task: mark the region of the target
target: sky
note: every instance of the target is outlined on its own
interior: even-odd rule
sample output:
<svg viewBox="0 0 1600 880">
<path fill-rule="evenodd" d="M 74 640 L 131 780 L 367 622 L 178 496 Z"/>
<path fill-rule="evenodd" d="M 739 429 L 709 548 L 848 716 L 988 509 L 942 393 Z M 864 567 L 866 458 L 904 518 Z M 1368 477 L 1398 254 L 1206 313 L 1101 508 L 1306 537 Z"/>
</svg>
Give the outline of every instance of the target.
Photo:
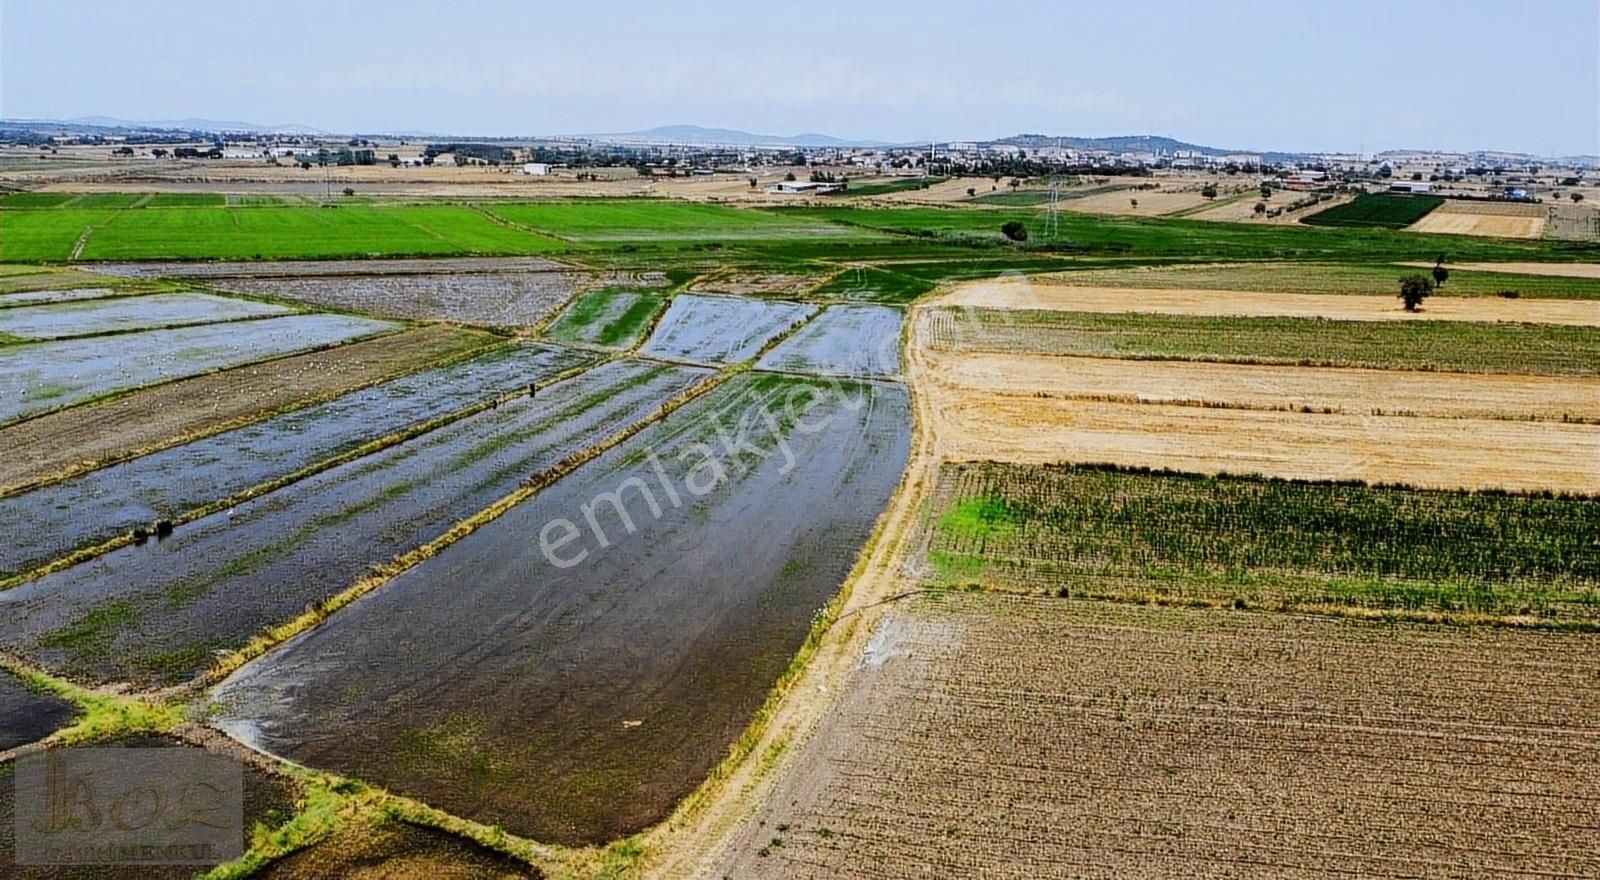
<svg viewBox="0 0 1600 880">
<path fill-rule="evenodd" d="M 427 132 L 472 135 L 543 135 L 634 131 L 661 125 L 690 124 L 782 135 L 813 132 L 895 142 L 989 139 L 1020 133 L 1087 136 L 1157 134 L 1221 148 L 1305 151 L 1373 151 L 1402 148 L 1513 150 L 1543 155 L 1600 154 L 1600 0 L 1265 0 L 985 3 L 940 0 L 779 3 L 496 2 L 492 0 L 331 0 L 319 3 L 161 3 L 91 0 L 0 0 L 0 117 L 61 119 L 97 115 L 133 120 L 204 119 L 304 125 L 339 133 Z"/>
</svg>

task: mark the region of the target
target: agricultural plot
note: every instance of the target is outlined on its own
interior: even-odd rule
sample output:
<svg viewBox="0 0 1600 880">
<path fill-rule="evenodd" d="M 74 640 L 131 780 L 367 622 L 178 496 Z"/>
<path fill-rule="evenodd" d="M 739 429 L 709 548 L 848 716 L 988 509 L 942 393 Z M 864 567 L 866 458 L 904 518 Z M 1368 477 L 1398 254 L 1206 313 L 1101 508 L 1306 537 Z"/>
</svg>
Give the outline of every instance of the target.
<svg viewBox="0 0 1600 880">
<path fill-rule="evenodd" d="M 307 405 L 504 342 L 502 338 L 483 332 L 430 325 L 306 354 L 290 356 L 193 377 L 137 391 L 93 405 L 63 409 L 0 429 L 0 448 L 30 450 L 27 456 L 0 456 L 0 496 L 47 479 L 61 477 L 209 435 Z"/>
<path fill-rule="evenodd" d="M 1594 801 L 1600 797 L 1600 682 L 1594 664 L 1596 637 L 1509 630 L 1387 626 L 1317 618 L 950 594 L 890 611 L 823 724 L 709 876 L 798 880 L 850 877 L 1247 877 L 1294 878 L 1345 873 L 1368 877 L 1596 876 L 1600 869 L 1592 832 Z"/>
<path fill-rule="evenodd" d="M 690 294 L 682 294 L 675 297 L 641 350 L 642 354 L 697 363 L 738 363 L 752 359 L 768 344 L 808 319 L 818 310 L 816 306 L 798 303 Z"/>
<path fill-rule="evenodd" d="M 814 289 L 811 293 L 816 298 L 889 303 L 902 303 L 909 302 L 934 289 L 934 282 L 902 273 L 880 268 L 864 267 L 851 267 L 840 272 Z"/>
<path fill-rule="evenodd" d="M 0 347 L 0 424 L 126 389 L 327 346 L 396 329 L 392 323 L 345 315 L 315 314 L 266 318 L 239 324 L 206 325 L 123 334 L 110 337 L 33 343 Z"/>
<path fill-rule="evenodd" d="M 0 294 L 0 309 L 51 303 L 60 303 L 99 299 L 115 295 L 115 291 L 111 288 L 97 287 L 83 287 L 64 289 L 46 289 Z"/>
<path fill-rule="evenodd" d="M 901 308 L 867 305 L 836 305 L 828 308 L 819 316 L 763 356 L 756 366 L 763 369 L 865 378 L 898 376 L 900 372 L 899 345 L 905 314 Z"/>
<path fill-rule="evenodd" d="M 494 204 L 485 209 L 519 227 L 528 228 L 569 241 L 591 243 L 655 241 L 779 241 L 791 239 L 858 239 L 875 237 L 873 233 L 800 216 L 664 199 L 592 199 L 583 201 Z"/>
<path fill-rule="evenodd" d="M 292 314 L 294 310 L 278 304 L 192 292 L 180 292 L 31 306 L 24 308 L 0 309 L 0 333 L 28 339 L 57 339 L 136 330 L 197 325 Z"/>
<path fill-rule="evenodd" d="M 1600 375 L 1600 329 L 1579 326 L 1443 321 L 1398 322 L 1329 320 L 1297 317 L 1260 318 L 1183 315 L 945 308 L 924 312 L 925 338 L 939 351 L 1051 354 L 1163 360 L 1176 360 L 1544 375 Z"/>
<path fill-rule="evenodd" d="M 622 361 L 604 365 L 542 390 L 536 398 L 520 398 L 191 523 L 164 541 L 126 547 L 87 563 L 0 593 L 0 645 L 75 678 L 159 685 L 182 682 L 203 672 L 215 652 L 240 648 L 252 635 L 344 590 L 373 567 L 424 544 L 573 455 L 654 415 L 660 402 L 682 393 L 711 375 L 708 370 Z"/>
<path fill-rule="evenodd" d="M 806 638 L 814 614 L 835 593 L 900 477 L 909 445 L 908 399 L 899 385 L 848 385 L 841 400 L 830 382 L 748 372 L 690 403 L 292 641 L 240 670 L 214 692 L 223 728 L 274 754 L 370 779 L 448 810 L 546 842 L 606 842 L 656 822 L 721 759 Z"/>
<path fill-rule="evenodd" d="M 1305 224 L 1328 227 L 1374 227 L 1390 229 L 1402 229 L 1418 222 L 1445 203 L 1442 197 L 1423 195 L 1398 195 L 1382 193 L 1360 195 L 1353 201 L 1336 205 L 1300 219 Z"/>
<path fill-rule="evenodd" d="M 1161 473 L 1102 466 L 1034 466 L 982 463 L 945 466 L 941 472 L 924 544 L 928 576 L 937 583 L 982 585 L 1089 597 L 1142 598 L 1288 608 L 1331 606 L 1520 615 L 1591 621 L 1600 619 L 1600 552 L 1591 539 L 1600 529 L 1600 502 L 1591 497 L 1550 497 L 1484 493 L 1423 491 L 1363 485 Z"/>
<path fill-rule="evenodd" d="M 588 280 L 586 274 L 563 271 L 542 272 L 445 275 L 432 274 L 280 279 L 240 279 L 224 282 L 227 289 L 284 298 L 334 308 L 405 318 L 452 321 L 521 329 L 538 324 Z"/>
<path fill-rule="evenodd" d="M 630 348 L 636 343 L 665 305 L 664 296 L 646 291 L 602 290 L 581 294 L 545 331 L 545 336 L 557 341 L 613 348 Z"/>
<path fill-rule="evenodd" d="M 965 283 L 935 301 L 943 305 L 984 308 L 1056 310 L 1079 312 L 1320 318 L 1348 321 L 1423 321 L 1516 322 L 1600 326 L 1600 302 L 1579 299 L 1545 300 L 1490 297 L 1431 298 L 1416 311 L 1406 311 L 1398 296 L 1299 293 L 1072 286 L 1026 279 L 1003 279 L 998 281 Z"/>
<path fill-rule="evenodd" d="M 0 754 L 15 747 L 43 739 L 71 722 L 77 711 L 72 705 L 52 695 L 41 693 L 29 688 L 20 680 L 0 670 Z"/>
<path fill-rule="evenodd" d="M 221 278 L 282 278 L 347 276 L 435 274 L 449 276 L 472 273 L 511 273 L 560 271 L 564 265 L 549 259 L 526 257 L 492 258 L 374 259 L 339 260 L 277 260 L 268 262 L 250 261 L 103 263 L 90 267 L 95 272 L 116 277 L 144 278 L 173 277 L 214 279 Z"/>
<path fill-rule="evenodd" d="M 1548 211 L 1544 206 L 1535 204 L 1449 200 L 1411 225 L 1409 229 L 1414 232 L 1533 239 L 1541 237 L 1545 231 Z"/>
<path fill-rule="evenodd" d="M 1081 287 L 1237 291 L 1246 292 L 1396 295 L 1400 276 L 1432 268 L 1433 262 L 1414 261 L 1398 265 L 1335 263 L 1219 263 L 1075 270 L 1071 272 L 1030 277 L 1033 285 L 1061 284 Z M 1585 277 L 1578 275 L 1586 264 L 1457 264 L 1451 263 L 1449 281 L 1435 291 L 1430 308 L 1437 305 L 1439 298 L 1461 296 L 1493 296 L 1512 291 L 1522 298 L 1600 299 L 1600 271 Z"/>
<path fill-rule="evenodd" d="M 0 549 L 0 576 L 25 571 L 82 546 L 97 544 L 164 517 L 170 519 L 350 451 L 392 433 L 508 392 L 523 392 L 528 385 L 589 362 L 592 356 L 552 346 L 521 344 L 443 367 L 405 376 L 322 403 L 85 474 L 26 493 L 0 499 L 0 522 L 28 524 Z"/>
<path fill-rule="evenodd" d="M 12 880 L 191 880 L 200 869 L 195 866 L 136 864 L 71 866 L 15 865 L 15 833 L 18 826 L 16 770 L 16 761 L 0 762 L 0 875 Z M 243 828 L 247 834 L 254 829 L 270 832 L 283 826 L 294 811 L 297 793 L 291 784 L 246 763 L 243 774 Z M 154 735 L 135 735 L 93 743 L 96 748 L 160 749 L 197 749 L 172 737 Z M 110 821 L 109 810 L 102 812 L 102 821 Z"/>
<path fill-rule="evenodd" d="M 1227 364 L 1187 361 L 1162 362 L 1039 355 L 969 354 L 956 357 L 925 357 L 927 371 L 918 377 L 937 401 L 948 396 L 981 400 L 1013 397 L 1046 400 L 1098 401 L 1137 404 L 1177 404 L 1209 409 L 1231 408 L 1292 413 L 1424 416 L 1463 419 L 1532 420 L 1600 424 L 1600 377 L 1502 375 Z"/>
</svg>

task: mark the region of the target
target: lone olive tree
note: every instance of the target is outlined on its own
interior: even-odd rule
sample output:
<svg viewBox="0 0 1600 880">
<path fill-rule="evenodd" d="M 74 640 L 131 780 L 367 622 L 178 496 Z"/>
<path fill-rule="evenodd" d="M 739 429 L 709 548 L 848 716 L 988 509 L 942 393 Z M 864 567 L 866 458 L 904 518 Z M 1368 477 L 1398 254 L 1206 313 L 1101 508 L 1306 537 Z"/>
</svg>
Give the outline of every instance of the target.
<svg viewBox="0 0 1600 880">
<path fill-rule="evenodd" d="M 1028 231 L 1025 225 L 1020 221 L 1013 220 L 1007 222 L 1001 227 L 1001 231 L 1004 236 L 1010 240 L 1016 242 L 1025 242 L 1028 238 Z"/>
<path fill-rule="evenodd" d="M 1412 312 L 1416 312 L 1423 300 L 1432 294 L 1434 287 L 1433 280 L 1417 273 L 1400 278 L 1400 296 L 1406 310 Z"/>
<path fill-rule="evenodd" d="M 1441 256 L 1431 271 L 1432 279 L 1436 288 L 1440 288 L 1445 284 L 1449 277 L 1449 270 L 1445 268 L 1443 255 Z"/>
</svg>

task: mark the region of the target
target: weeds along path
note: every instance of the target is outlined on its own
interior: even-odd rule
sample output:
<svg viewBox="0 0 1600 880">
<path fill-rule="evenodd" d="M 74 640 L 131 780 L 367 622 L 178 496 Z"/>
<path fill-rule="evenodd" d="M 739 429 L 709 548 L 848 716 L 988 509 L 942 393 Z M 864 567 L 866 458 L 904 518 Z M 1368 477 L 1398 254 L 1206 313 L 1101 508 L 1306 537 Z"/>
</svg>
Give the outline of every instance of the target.
<svg viewBox="0 0 1600 880">
<path fill-rule="evenodd" d="M 809 661 L 805 657 L 797 674 L 780 683 L 734 753 L 664 822 L 642 836 L 649 859 L 644 876 L 664 878 L 710 877 L 715 867 L 726 862 L 726 855 L 744 821 L 754 814 L 805 742 L 816 732 L 828 708 L 859 663 L 879 618 L 890 608 L 891 599 L 916 591 L 920 586 L 901 571 L 907 542 L 915 535 L 919 512 L 935 483 L 944 451 L 929 428 L 932 414 L 916 384 L 926 372 L 917 306 L 907 315 L 906 378 L 913 416 L 911 449 L 904 476 L 861 560 L 830 608 L 833 622 L 825 627 Z"/>
</svg>

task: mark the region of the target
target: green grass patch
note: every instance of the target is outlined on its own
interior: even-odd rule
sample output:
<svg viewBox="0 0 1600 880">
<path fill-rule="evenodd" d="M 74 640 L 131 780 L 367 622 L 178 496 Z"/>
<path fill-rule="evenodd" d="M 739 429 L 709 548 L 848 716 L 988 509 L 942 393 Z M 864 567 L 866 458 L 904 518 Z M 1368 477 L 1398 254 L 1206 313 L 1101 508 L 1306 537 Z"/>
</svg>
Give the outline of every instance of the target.
<svg viewBox="0 0 1600 880">
<path fill-rule="evenodd" d="M 1358 195 L 1353 201 L 1333 206 L 1302 218 L 1301 222 L 1309 225 L 1331 227 L 1376 227 L 1390 229 L 1401 229 L 1421 219 L 1444 202 L 1443 198 L 1435 196 L 1378 193 Z"/>
<path fill-rule="evenodd" d="M 892 303 L 908 302 L 934 289 L 934 283 L 895 270 L 869 267 L 851 267 L 845 269 L 813 290 L 810 295 L 820 298 Z"/>
<path fill-rule="evenodd" d="M 1121 313 L 942 309 L 934 314 L 934 345 L 941 349 L 1130 358 L 1392 369 L 1568 375 L 1600 375 L 1600 328 L 1541 324 L 1481 323 L 1446 321 L 1346 321 L 1291 317 L 1264 318 Z"/>
<path fill-rule="evenodd" d="M 825 194 L 830 197 L 873 196 L 926 189 L 937 183 L 941 183 L 948 179 L 944 177 L 918 177 L 887 180 L 873 180 L 857 183 L 852 180 L 844 191 Z"/>
</svg>

